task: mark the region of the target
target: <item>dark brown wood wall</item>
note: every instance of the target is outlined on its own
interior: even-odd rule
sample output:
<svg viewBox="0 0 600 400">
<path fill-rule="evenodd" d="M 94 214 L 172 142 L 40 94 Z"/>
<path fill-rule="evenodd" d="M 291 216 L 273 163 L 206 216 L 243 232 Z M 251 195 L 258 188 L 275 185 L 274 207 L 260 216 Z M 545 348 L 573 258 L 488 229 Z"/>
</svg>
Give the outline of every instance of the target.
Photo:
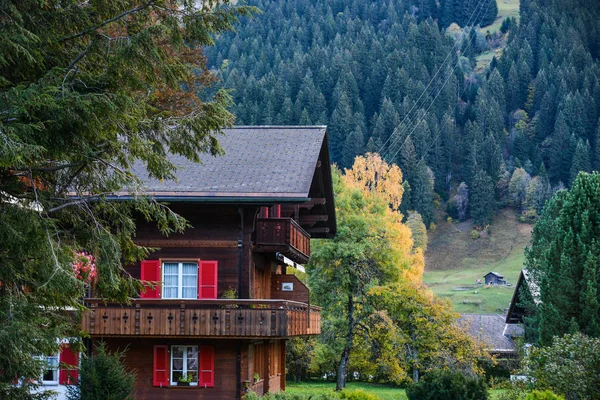
<svg viewBox="0 0 600 400">
<path fill-rule="evenodd" d="M 274 275 L 271 284 L 271 298 L 294 301 L 305 303 L 309 303 L 310 297 L 310 291 L 295 275 Z M 293 291 L 282 291 L 282 283 L 293 283 Z"/>
<path fill-rule="evenodd" d="M 236 349 L 238 344 L 236 340 L 201 340 L 137 339 L 133 341 L 118 339 L 104 339 L 110 349 L 123 349 L 129 345 L 125 360 L 126 368 L 136 371 L 135 398 L 141 400 L 206 400 L 210 399 L 219 400 L 229 400 L 239 398 L 237 391 L 236 364 L 237 353 Z M 213 388 L 185 387 L 176 387 L 162 388 L 153 386 L 153 345 L 175 345 L 177 344 L 186 345 L 213 345 L 215 350 L 215 384 Z"/>
<path fill-rule="evenodd" d="M 235 288 L 239 298 L 251 298 L 254 274 L 251 253 L 251 235 L 254 229 L 253 224 L 258 207 L 250 206 L 242 208 L 244 216 L 242 242 L 241 277 L 239 273 L 240 257 L 238 242 L 240 235 L 240 221 L 239 208 L 235 206 L 215 206 L 203 204 L 174 204 L 170 207 L 179 214 L 185 217 L 192 226 L 182 234 L 172 234 L 166 238 L 159 232 L 155 225 L 139 220 L 135 242 L 150 247 L 160 247 L 160 249 L 151 253 L 147 259 L 184 259 L 195 258 L 209 260 L 215 260 L 219 261 L 218 284 L 218 298 L 229 287 Z M 126 270 L 136 278 L 140 278 L 140 263 L 133 265 L 126 266 Z"/>
</svg>

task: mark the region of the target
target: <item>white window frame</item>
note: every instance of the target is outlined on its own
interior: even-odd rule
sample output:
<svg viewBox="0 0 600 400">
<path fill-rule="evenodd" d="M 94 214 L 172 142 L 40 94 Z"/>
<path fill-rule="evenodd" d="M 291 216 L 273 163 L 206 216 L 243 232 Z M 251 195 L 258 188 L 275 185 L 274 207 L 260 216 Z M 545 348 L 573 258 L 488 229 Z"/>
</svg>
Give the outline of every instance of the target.
<svg viewBox="0 0 600 400">
<path fill-rule="evenodd" d="M 199 346 L 195 345 L 172 345 L 170 353 L 170 368 L 169 377 L 170 385 L 177 385 L 178 381 L 173 381 L 173 360 L 174 348 L 179 347 L 184 348 L 183 355 L 183 369 L 182 376 L 187 374 L 187 352 L 189 348 L 195 349 L 197 362 L 196 381 L 194 382 L 190 382 L 190 386 L 198 386 L 199 376 L 200 372 L 200 359 Z"/>
<path fill-rule="evenodd" d="M 161 262 L 162 277 L 161 278 L 163 283 L 162 286 L 162 299 L 198 299 L 198 276 L 199 272 L 198 261 L 191 260 L 185 261 L 165 260 Z M 196 264 L 196 293 L 194 297 L 183 297 L 183 263 L 188 264 Z M 178 274 L 177 293 L 177 297 L 166 297 L 165 272 L 165 264 L 178 264 Z"/>
<path fill-rule="evenodd" d="M 40 356 L 40 358 L 43 362 L 47 363 L 47 359 L 50 357 L 56 357 L 57 362 L 55 370 L 56 372 L 56 380 L 44 380 L 44 376 L 45 372 L 51 369 L 44 366 L 41 372 L 40 377 L 40 382 L 45 386 L 58 386 L 60 378 L 60 352 L 49 356 Z"/>
</svg>

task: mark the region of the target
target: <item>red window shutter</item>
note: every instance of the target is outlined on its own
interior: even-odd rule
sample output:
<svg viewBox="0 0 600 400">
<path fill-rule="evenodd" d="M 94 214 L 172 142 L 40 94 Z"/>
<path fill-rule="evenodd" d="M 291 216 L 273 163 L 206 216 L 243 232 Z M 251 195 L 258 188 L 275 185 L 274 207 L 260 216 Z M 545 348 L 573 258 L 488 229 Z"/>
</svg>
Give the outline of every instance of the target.
<svg viewBox="0 0 600 400">
<path fill-rule="evenodd" d="M 141 293 L 141 298 L 161 298 L 161 290 L 160 286 L 161 276 L 161 266 L 159 260 L 145 260 L 141 262 L 141 281 L 147 281 L 158 282 L 159 286 L 153 289 L 148 285 L 146 285 L 146 290 Z"/>
<path fill-rule="evenodd" d="M 169 387 L 169 361 L 168 346 L 164 345 L 154 345 L 154 353 L 153 357 L 154 361 L 153 368 L 153 386 L 165 387 Z"/>
<path fill-rule="evenodd" d="M 199 262 L 198 285 L 198 298 L 207 299 L 217 299 L 217 288 L 218 266 L 218 261 L 207 261 L 201 260 Z"/>
<path fill-rule="evenodd" d="M 214 387 L 214 363 L 215 359 L 214 354 L 214 346 L 200 346 L 199 363 L 199 370 L 200 368 L 198 385 L 201 387 Z"/>
<path fill-rule="evenodd" d="M 59 384 L 64 385 L 73 384 L 78 381 L 78 377 L 79 355 L 71 349 L 69 345 L 65 344 L 66 345 L 61 346 L 59 374 Z"/>
</svg>

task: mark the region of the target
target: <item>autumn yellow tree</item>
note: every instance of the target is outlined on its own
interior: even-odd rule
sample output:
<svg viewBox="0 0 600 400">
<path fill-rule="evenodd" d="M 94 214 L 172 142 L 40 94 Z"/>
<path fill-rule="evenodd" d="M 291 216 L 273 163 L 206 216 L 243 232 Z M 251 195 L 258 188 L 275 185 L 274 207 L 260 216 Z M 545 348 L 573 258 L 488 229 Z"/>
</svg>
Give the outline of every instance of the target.
<svg viewBox="0 0 600 400">
<path fill-rule="evenodd" d="M 402 196 L 402 174 L 398 166 L 386 164 L 376 153 L 357 158 L 353 167 L 344 174 L 334 168 L 333 175 L 338 223 L 338 235 L 333 240 L 313 241 L 311 261 L 307 267 L 309 282 L 315 302 L 323 306 L 323 333 L 316 354 L 337 357 L 337 390 L 344 389 L 349 368 L 375 376 L 379 379 L 399 383 L 418 379 L 420 372 L 433 366 L 463 364 L 472 367 L 477 348 L 454 325 L 455 315 L 447 303 L 442 302 L 422 286 L 424 259 L 422 249 L 414 246 L 410 228 L 402 222 L 402 215 L 398 210 Z M 330 360 L 320 360 L 325 365 L 331 365 Z"/>
<path fill-rule="evenodd" d="M 356 156 L 352 169 L 345 169 L 345 175 L 347 179 L 361 186 L 371 192 L 379 194 L 389 202 L 390 206 L 393 210 L 398 210 L 401 203 L 404 190 L 402 183 L 403 176 L 402 172 L 398 166 L 394 164 L 389 164 L 376 153 L 366 153 L 366 156 Z"/>
<path fill-rule="evenodd" d="M 324 331 L 323 338 L 326 345 L 335 349 L 332 353 L 340 355 L 337 371 L 338 382 L 337 389 L 341 390 L 345 386 L 350 356 L 353 350 L 356 337 L 367 334 L 365 328 L 372 308 L 369 304 L 368 291 L 373 287 L 398 281 L 404 272 L 411 269 L 414 264 L 422 263 L 422 253 L 413 254 L 413 246 L 410 229 L 401 223 L 401 215 L 391 210 L 388 201 L 380 193 L 364 190 L 364 185 L 360 184 L 349 175 L 343 175 L 335 168 L 333 174 L 338 224 L 338 235 L 332 240 L 314 241 L 311 253 L 311 261 L 307 268 L 309 283 L 316 302 L 324 307 Z"/>
</svg>

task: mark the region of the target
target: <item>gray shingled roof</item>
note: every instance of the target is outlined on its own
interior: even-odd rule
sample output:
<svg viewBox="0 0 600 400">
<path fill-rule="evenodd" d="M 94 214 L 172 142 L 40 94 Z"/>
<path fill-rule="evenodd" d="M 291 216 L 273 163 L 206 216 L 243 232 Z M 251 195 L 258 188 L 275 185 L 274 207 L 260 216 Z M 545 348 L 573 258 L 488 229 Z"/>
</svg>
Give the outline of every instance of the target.
<svg viewBox="0 0 600 400">
<path fill-rule="evenodd" d="M 517 348 L 511 337 L 522 336 L 522 328 L 517 326 L 509 326 L 508 331 L 505 321 L 505 316 L 500 314 L 462 314 L 458 321 L 459 326 L 475 339 L 483 343 L 484 347 L 489 351 L 495 353 L 513 353 L 517 351 Z"/>
<path fill-rule="evenodd" d="M 226 155 L 215 157 L 208 155 L 202 157 L 202 164 L 196 164 L 181 156 L 170 156 L 170 160 L 177 168 L 177 181 L 161 181 L 149 178 L 145 168 L 140 164 L 134 165 L 134 173 L 142 179 L 149 194 L 156 196 L 166 196 L 183 197 L 187 196 L 206 197 L 307 198 L 326 131 L 326 126 L 242 126 L 223 130 L 224 136 L 218 136 L 218 140 Z"/>
</svg>

